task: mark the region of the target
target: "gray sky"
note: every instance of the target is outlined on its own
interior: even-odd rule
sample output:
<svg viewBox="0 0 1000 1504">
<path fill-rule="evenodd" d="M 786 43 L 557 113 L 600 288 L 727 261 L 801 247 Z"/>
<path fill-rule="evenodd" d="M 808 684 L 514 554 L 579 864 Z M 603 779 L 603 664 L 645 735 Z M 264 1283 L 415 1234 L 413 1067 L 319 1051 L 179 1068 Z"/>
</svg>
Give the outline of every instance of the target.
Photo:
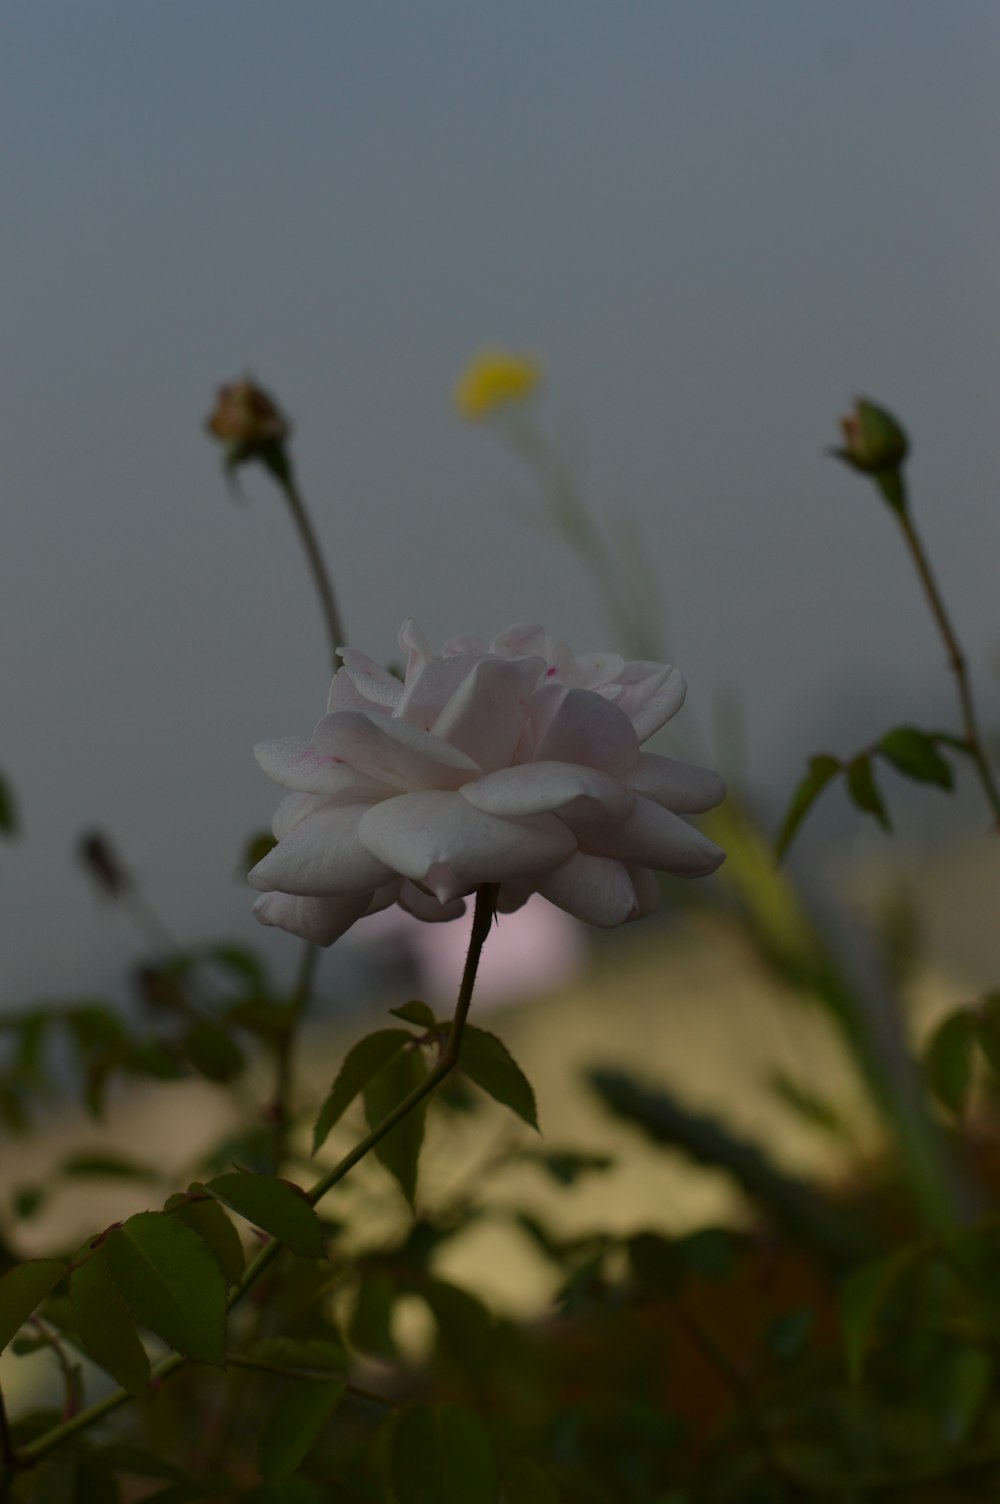
<svg viewBox="0 0 1000 1504">
<path fill-rule="evenodd" d="M 0 189 L 4 227 L 0 595 L 0 763 L 17 789 L 26 837 L 0 852 L 0 980 L 6 1000 L 106 986 L 135 951 L 131 936 L 96 901 L 69 856 L 77 831 L 95 822 L 112 831 L 169 924 L 186 937 L 241 936 L 284 958 L 289 942 L 257 930 L 233 868 L 245 834 L 267 822 L 276 797 L 249 754 L 258 738 L 309 732 L 326 694 L 325 646 L 295 537 L 265 481 L 249 475 L 245 508 L 229 501 L 201 425 L 216 383 L 251 367 L 295 416 L 297 458 L 355 644 L 386 658 L 402 618 L 413 613 L 435 640 L 537 619 L 584 649 L 605 645 L 592 599 L 572 562 L 513 522 L 507 504 L 526 487 L 489 435 L 456 422 L 449 392 L 469 353 L 486 342 L 539 351 L 548 368 L 543 417 L 574 455 L 597 507 L 637 515 L 668 588 L 672 653 L 688 679 L 690 716 L 709 721 L 714 698 L 738 695 L 747 718 L 752 775 L 773 798 L 822 743 L 845 751 L 892 723 L 951 716 L 951 685 L 889 518 L 868 488 L 822 454 L 852 393 L 865 390 L 899 411 L 915 435 L 914 502 L 978 674 L 985 718 L 996 723 L 996 382 L 1000 332 L 1000 11 L 992 0 L 871 0 L 605 4 L 603 0 L 389 3 L 50 0 L 6 8 L 0 23 Z"/>
</svg>

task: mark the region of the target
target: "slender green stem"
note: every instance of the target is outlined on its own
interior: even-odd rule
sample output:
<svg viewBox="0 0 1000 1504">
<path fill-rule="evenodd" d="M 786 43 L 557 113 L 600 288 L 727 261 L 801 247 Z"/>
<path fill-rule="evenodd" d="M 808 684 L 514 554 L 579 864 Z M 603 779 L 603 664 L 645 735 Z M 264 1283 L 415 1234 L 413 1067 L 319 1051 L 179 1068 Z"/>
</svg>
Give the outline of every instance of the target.
<svg viewBox="0 0 1000 1504">
<path fill-rule="evenodd" d="M 399 1102 L 395 1108 L 336 1164 L 321 1177 L 307 1194 L 309 1200 L 314 1206 L 337 1184 L 404 1118 L 439 1086 L 458 1062 L 462 1037 L 470 1008 L 481 952 L 494 918 L 496 894 L 496 885 L 484 885 L 477 891 L 475 910 L 469 949 L 459 990 L 453 1021 L 441 1048 L 438 1060 L 421 1083 Z M 230 1308 L 242 1298 L 280 1251 L 281 1243 L 274 1240 L 263 1247 L 232 1296 Z"/>
<path fill-rule="evenodd" d="M 439 1086 L 459 1061 L 462 1037 L 470 1008 L 482 949 L 493 922 L 497 890 L 496 885 L 487 884 L 477 890 L 471 938 L 452 1023 L 442 1043 L 438 1060 L 423 1082 L 406 1096 L 364 1139 L 319 1179 L 308 1193 L 309 1200 L 314 1206 L 405 1116 Z M 20 1468 L 31 1466 L 63 1442 L 107 1417 L 134 1397 L 128 1391 L 120 1388 L 98 1402 L 58 1425 L 21 1450 L 15 1464 Z M 230 1311 L 260 1278 L 282 1247 L 279 1241 L 272 1241 L 265 1246 L 248 1268 L 229 1300 Z M 155 1388 L 188 1362 L 182 1355 L 172 1354 L 152 1369 L 152 1383 Z"/>
<path fill-rule="evenodd" d="M 285 474 L 275 476 L 287 502 L 304 548 L 319 598 L 327 633 L 333 671 L 335 674 L 339 667 L 338 649 L 346 645 L 346 637 L 334 594 L 331 580 L 302 496 L 289 467 Z"/>
<path fill-rule="evenodd" d="M 242 1355 L 226 1354 L 226 1367 L 258 1372 L 263 1372 L 297 1381 L 328 1383 L 340 1377 L 339 1374 L 312 1369 L 303 1369 L 288 1365 L 276 1364 Z M 355 1398 L 389 1409 L 396 1409 L 396 1402 L 358 1385 L 348 1382 L 345 1387 L 345 1392 Z"/>
<path fill-rule="evenodd" d="M 287 1020 L 276 1050 L 276 1072 L 274 1100 L 271 1108 L 274 1127 L 273 1157 L 275 1173 L 279 1173 L 287 1151 L 288 1135 L 293 1115 L 293 1068 L 298 1029 L 305 1015 L 311 994 L 320 955 L 319 947 L 309 942 L 303 942 L 296 979 L 289 1001 Z"/>
<path fill-rule="evenodd" d="M 895 512 L 915 565 L 931 611 L 946 648 L 949 666 L 955 676 L 962 720 L 965 745 L 976 766 L 982 787 L 996 822 L 1000 826 L 1000 791 L 993 776 L 982 742 L 966 660 L 933 573 L 925 548 L 908 511 L 896 509 Z"/>
</svg>

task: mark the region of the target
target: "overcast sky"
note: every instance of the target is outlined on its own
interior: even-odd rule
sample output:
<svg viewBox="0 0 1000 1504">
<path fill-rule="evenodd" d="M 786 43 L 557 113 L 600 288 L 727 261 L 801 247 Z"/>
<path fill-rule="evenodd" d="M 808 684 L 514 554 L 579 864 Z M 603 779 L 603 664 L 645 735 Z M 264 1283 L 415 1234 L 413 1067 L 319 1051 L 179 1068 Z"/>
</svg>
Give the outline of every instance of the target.
<svg viewBox="0 0 1000 1504">
<path fill-rule="evenodd" d="M 490 434 L 458 423 L 449 393 L 467 356 L 485 342 L 538 351 L 548 372 L 541 417 L 574 458 L 598 510 L 637 516 L 669 593 L 671 653 L 689 680 L 689 717 L 710 725 L 714 703 L 738 697 L 747 720 L 751 775 L 772 799 L 821 744 L 845 751 L 895 722 L 951 716 L 951 685 L 890 519 L 868 487 L 823 455 L 852 393 L 865 390 L 899 411 L 914 434 L 913 501 L 978 674 L 985 719 L 998 722 L 997 469 L 1000 240 L 1000 10 L 992 0 L 839 0 L 835 6 L 771 0 L 607 4 L 605 0 L 370 0 L 364 5 L 315 0 L 171 0 L 170 5 L 43 0 L 5 8 L 0 27 L 3 314 L 0 595 L 0 764 L 17 791 L 25 836 L 0 851 L 0 982 L 5 1000 L 107 986 L 135 951 L 130 935 L 98 904 L 71 859 L 78 830 L 96 823 L 112 831 L 169 925 L 189 939 L 226 934 L 286 955 L 286 937 L 258 931 L 233 868 L 246 833 L 267 823 L 276 795 L 250 757 L 256 739 L 309 732 L 324 703 L 328 663 L 296 537 L 263 477 L 247 476 L 244 507 L 230 501 L 201 426 L 217 382 L 251 368 L 295 417 L 297 458 L 355 645 L 388 658 L 400 620 L 414 614 L 435 640 L 538 619 L 583 650 L 605 645 L 594 601 L 571 560 L 512 521 L 510 502 L 531 492 Z"/>
</svg>

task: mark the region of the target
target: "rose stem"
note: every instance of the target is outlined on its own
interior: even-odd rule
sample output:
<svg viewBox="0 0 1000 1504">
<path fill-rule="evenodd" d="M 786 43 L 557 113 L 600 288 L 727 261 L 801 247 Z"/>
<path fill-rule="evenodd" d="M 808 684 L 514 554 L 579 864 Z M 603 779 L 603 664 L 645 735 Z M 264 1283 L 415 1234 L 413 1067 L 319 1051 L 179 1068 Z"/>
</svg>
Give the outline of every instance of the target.
<svg viewBox="0 0 1000 1504">
<path fill-rule="evenodd" d="M 494 917 L 497 885 L 487 884 L 477 888 L 475 910 L 469 949 L 458 994 L 454 1016 L 446 1037 L 441 1042 L 438 1060 L 423 1082 L 412 1091 L 363 1139 L 333 1167 L 320 1178 L 308 1193 L 308 1199 L 314 1206 L 414 1108 L 441 1084 L 458 1062 L 463 1034 L 472 998 L 480 957 Z M 16 1460 L 19 1468 L 32 1465 L 58 1445 L 111 1414 L 134 1397 L 127 1390 L 118 1389 L 71 1419 L 61 1423 L 22 1449 Z M 230 1311 L 257 1281 L 280 1250 L 281 1243 L 273 1239 L 258 1254 L 231 1295 L 228 1305 Z M 189 1361 L 181 1354 L 172 1354 L 153 1368 L 151 1378 L 156 1387 Z"/>
<path fill-rule="evenodd" d="M 996 822 L 1000 826 L 1000 796 L 985 753 L 978 724 L 966 660 L 930 566 L 928 556 L 908 510 L 904 508 L 893 508 L 908 546 L 931 611 L 946 648 L 949 666 L 955 676 L 963 726 L 964 744 L 976 767 L 980 781 Z"/>
</svg>

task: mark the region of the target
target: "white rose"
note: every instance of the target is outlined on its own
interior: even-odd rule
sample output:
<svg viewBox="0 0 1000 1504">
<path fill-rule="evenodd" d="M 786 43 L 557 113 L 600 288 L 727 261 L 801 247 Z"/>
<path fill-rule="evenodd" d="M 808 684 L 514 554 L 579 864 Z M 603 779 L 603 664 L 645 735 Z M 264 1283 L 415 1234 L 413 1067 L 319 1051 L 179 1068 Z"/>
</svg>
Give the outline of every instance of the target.
<svg viewBox="0 0 1000 1504">
<path fill-rule="evenodd" d="M 463 897 L 485 883 L 500 884 L 498 907 L 505 912 L 517 908 L 535 891 L 587 923 L 613 927 L 658 907 L 657 870 L 689 878 L 709 874 L 723 861 L 724 853 L 682 817 L 717 805 L 726 790 L 712 771 L 641 751 L 640 746 L 681 707 L 686 687 L 676 668 L 604 654 L 575 658 L 566 645 L 535 627 L 512 627 L 489 643 L 454 638 L 437 658 L 414 621 L 405 622 L 398 640 L 408 659 L 403 683 L 358 650 L 343 649 L 324 715 L 310 740 L 285 739 L 263 743 L 254 750 L 265 773 L 291 791 L 274 816 L 275 847 L 249 874 L 263 895 L 254 905 L 258 920 L 327 946 L 359 919 L 396 902 L 421 920 L 447 920 L 464 912 Z"/>
</svg>

